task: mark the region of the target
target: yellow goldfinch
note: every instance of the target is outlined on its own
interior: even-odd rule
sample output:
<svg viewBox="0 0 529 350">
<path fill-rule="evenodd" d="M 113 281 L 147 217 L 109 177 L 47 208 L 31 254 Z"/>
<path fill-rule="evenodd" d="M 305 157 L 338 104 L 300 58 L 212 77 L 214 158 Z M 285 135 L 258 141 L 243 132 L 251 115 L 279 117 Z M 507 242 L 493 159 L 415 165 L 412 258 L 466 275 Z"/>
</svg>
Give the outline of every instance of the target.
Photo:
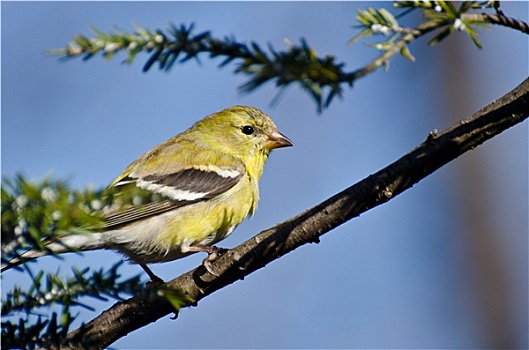
<svg viewBox="0 0 529 350">
<path fill-rule="evenodd" d="M 217 249 L 212 245 L 228 236 L 247 216 L 254 213 L 259 197 L 258 181 L 262 174 L 264 165 L 271 150 L 294 145 L 289 139 L 278 131 L 273 121 L 259 109 L 242 106 L 234 106 L 208 116 L 196 123 L 188 130 L 155 147 L 130 164 L 125 170 L 109 187 L 117 192 L 133 188 L 140 188 L 159 195 L 159 200 L 142 204 L 123 210 L 106 213 L 103 227 L 96 232 L 85 234 L 69 234 L 45 245 L 50 251 L 31 250 L 12 260 L 3 270 L 43 255 L 99 249 L 113 249 L 119 251 L 144 268 L 153 281 L 158 279 L 146 265 L 147 263 L 166 262 L 200 251 L 209 253 L 208 257 L 213 258 Z M 211 272 L 206 258 L 203 265 Z"/>
</svg>

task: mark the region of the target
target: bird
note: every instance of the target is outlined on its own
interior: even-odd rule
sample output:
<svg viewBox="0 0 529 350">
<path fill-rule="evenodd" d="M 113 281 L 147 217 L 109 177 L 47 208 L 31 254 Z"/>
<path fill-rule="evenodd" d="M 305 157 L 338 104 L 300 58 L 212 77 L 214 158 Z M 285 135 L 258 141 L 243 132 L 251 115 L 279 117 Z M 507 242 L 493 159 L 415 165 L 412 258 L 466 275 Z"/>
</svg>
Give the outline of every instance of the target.
<svg viewBox="0 0 529 350">
<path fill-rule="evenodd" d="M 172 261 L 197 252 L 209 253 L 202 263 L 210 273 L 215 275 L 210 263 L 219 255 L 220 249 L 213 245 L 227 237 L 245 218 L 254 214 L 259 198 L 258 182 L 262 175 L 264 166 L 272 149 L 293 146 L 293 142 L 279 131 L 271 118 L 257 108 L 246 106 L 233 106 L 204 117 L 185 131 L 152 148 L 134 161 L 106 188 L 118 195 L 130 191 L 139 190 L 154 195 L 150 201 L 122 209 L 111 208 L 102 213 L 102 223 L 88 228 L 89 234 L 73 231 L 44 242 L 45 249 L 29 249 L 2 266 L 2 272 L 30 260 L 46 255 L 102 249 L 114 250 L 124 255 L 126 259 L 141 266 L 153 282 L 162 280 L 153 273 L 147 264 Z"/>
</svg>

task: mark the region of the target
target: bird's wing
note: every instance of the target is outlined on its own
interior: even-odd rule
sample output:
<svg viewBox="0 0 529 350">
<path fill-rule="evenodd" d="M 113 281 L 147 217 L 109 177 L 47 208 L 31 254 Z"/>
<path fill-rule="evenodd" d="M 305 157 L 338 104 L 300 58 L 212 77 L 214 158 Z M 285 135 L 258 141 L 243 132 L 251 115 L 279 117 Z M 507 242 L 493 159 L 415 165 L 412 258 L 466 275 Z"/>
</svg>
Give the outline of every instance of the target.
<svg viewBox="0 0 529 350">
<path fill-rule="evenodd" d="M 197 166 L 162 175 L 148 175 L 141 177 L 136 177 L 132 174 L 121 178 L 118 182 L 113 183 L 113 187 L 122 193 L 132 189 L 138 190 L 139 188 L 158 195 L 146 203 L 119 210 L 113 210 L 105 214 L 105 220 L 104 229 L 110 229 L 171 210 L 194 203 L 214 198 L 224 193 L 236 185 L 245 173 L 244 165 L 240 164 L 229 169 L 212 166 Z"/>
</svg>

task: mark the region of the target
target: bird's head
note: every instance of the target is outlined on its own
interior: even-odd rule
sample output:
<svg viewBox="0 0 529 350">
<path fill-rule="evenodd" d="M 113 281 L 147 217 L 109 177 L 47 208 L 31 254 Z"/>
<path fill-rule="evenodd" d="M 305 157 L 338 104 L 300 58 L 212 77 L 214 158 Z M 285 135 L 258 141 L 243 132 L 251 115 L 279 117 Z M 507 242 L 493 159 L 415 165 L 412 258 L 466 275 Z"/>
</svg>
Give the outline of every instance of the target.
<svg viewBox="0 0 529 350">
<path fill-rule="evenodd" d="M 246 167 L 251 177 L 259 179 L 262 173 L 263 167 L 271 150 L 276 148 L 293 146 L 292 141 L 277 130 L 276 126 L 272 119 L 257 108 L 242 106 L 233 106 L 210 115 L 195 124 L 194 129 L 200 132 L 208 146 L 217 145 L 219 149 L 224 150 L 227 155 L 237 157 Z"/>
<path fill-rule="evenodd" d="M 233 106 L 213 114 L 205 118 L 197 124 L 201 129 L 217 142 L 221 143 L 223 148 L 227 149 L 231 154 L 235 154 L 242 159 L 249 156 L 253 156 L 253 153 L 259 152 L 268 155 L 272 149 L 283 147 L 293 146 L 292 141 L 278 131 L 276 126 L 272 119 L 257 108 L 242 106 Z"/>
</svg>

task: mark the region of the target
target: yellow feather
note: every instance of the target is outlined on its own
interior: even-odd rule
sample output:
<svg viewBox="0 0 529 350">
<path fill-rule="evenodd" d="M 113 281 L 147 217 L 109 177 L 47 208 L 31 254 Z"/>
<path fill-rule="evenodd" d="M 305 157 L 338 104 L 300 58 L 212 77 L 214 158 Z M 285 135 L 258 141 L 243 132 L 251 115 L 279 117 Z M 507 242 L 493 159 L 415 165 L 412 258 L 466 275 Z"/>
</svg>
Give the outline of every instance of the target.
<svg viewBox="0 0 529 350">
<path fill-rule="evenodd" d="M 72 246 L 73 250 L 112 249 L 120 251 L 133 261 L 141 264 L 174 260 L 195 251 L 197 246 L 209 246 L 225 238 L 248 216 L 255 212 L 259 196 L 258 183 L 270 151 L 275 148 L 292 146 L 292 142 L 278 131 L 273 121 L 259 110 L 251 107 L 235 106 L 210 115 L 199 121 L 189 129 L 155 147 L 130 164 L 125 170 L 110 186 L 118 191 L 129 191 L 136 186 L 158 194 L 160 199 L 118 212 L 109 213 L 106 228 L 93 235 L 94 241 L 90 243 L 86 235 L 77 240 L 75 234 L 69 235 L 68 242 L 73 245 L 80 241 L 79 246 Z M 27 258 L 37 257 L 28 251 Z M 152 272 L 142 265 L 153 279 Z M 185 183 L 173 183 L 176 179 Z"/>
</svg>

